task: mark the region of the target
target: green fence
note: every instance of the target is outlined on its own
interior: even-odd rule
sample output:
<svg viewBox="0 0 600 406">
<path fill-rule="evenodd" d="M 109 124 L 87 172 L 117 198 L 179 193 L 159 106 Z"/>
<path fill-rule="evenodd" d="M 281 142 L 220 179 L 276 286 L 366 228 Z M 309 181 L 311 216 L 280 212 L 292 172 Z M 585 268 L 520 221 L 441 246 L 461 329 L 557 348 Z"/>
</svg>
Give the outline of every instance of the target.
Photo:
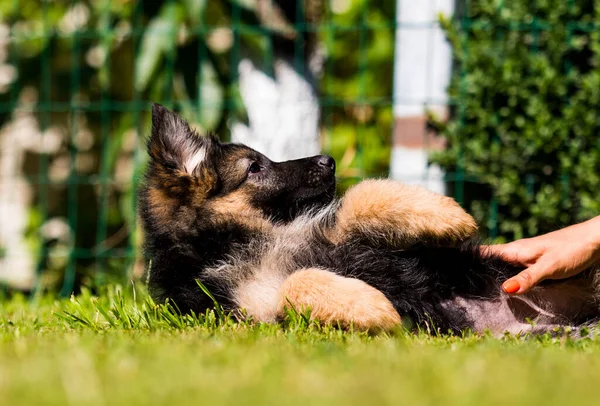
<svg viewBox="0 0 600 406">
<path fill-rule="evenodd" d="M 284 59 L 319 88 L 324 148 L 339 159 L 341 180 L 386 174 L 389 157 L 389 135 L 391 131 L 391 80 L 379 83 L 377 77 L 392 77 L 395 2 L 287 2 L 223 0 L 130 1 L 126 0 L 70 1 L 11 0 L 0 3 L 0 33 L 4 51 L 0 73 L 5 79 L 0 88 L 0 124 L 5 125 L 5 141 L 18 161 L 2 174 L 5 189 L 16 193 L 10 203 L 2 206 L 2 222 L 15 221 L 14 228 L 24 235 L 22 242 L 4 243 L 2 256 L 19 255 L 32 259 L 16 264 L 34 267 L 39 277 L 33 289 L 54 289 L 68 295 L 76 286 L 123 280 L 142 274 L 139 230 L 136 224 L 135 188 L 146 157 L 142 140 L 148 133 L 150 100 L 174 108 L 202 130 L 216 133 L 227 141 L 232 123 L 248 121 L 240 92 L 237 65 L 246 57 L 267 75 L 272 75 L 275 60 Z M 310 69 L 308 56 L 315 55 L 316 68 Z M 25 208 L 25 213 L 13 210 L 15 204 Z M 365 138 L 370 147 L 364 155 Z M 0 162 L 10 161 L 3 155 Z"/>
<path fill-rule="evenodd" d="M 0 262 L 11 256 L 14 243 L 25 267 L 32 267 L 37 275 L 33 289 L 55 289 L 66 295 L 79 285 L 125 280 L 142 274 L 140 234 L 136 221 L 134 191 L 145 161 L 143 138 L 149 133 L 149 100 L 174 108 L 204 131 L 213 131 L 226 141 L 234 123 L 247 123 L 247 112 L 240 94 L 238 65 L 246 57 L 268 76 L 273 74 L 274 61 L 284 59 L 316 86 L 321 114 L 320 124 L 323 149 L 337 158 L 341 188 L 365 176 L 385 176 L 388 170 L 392 129 L 394 38 L 397 28 L 394 1 L 338 0 L 274 1 L 266 0 L 96 0 L 74 1 L 6 0 L 0 3 L 0 126 L 0 177 L 6 204 L 0 206 L 0 222 L 23 236 L 10 243 L 0 237 Z M 431 125 L 448 138 L 448 148 L 432 157 L 445 169 L 450 191 L 475 214 L 485 234 L 513 238 L 535 234 L 598 214 L 600 144 L 596 136 L 600 115 L 599 6 L 594 1 L 469 1 L 459 2 L 457 18 L 443 22 L 454 51 L 454 72 L 450 89 L 452 116 L 447 124 L 432 118 Z"/>
</svg>

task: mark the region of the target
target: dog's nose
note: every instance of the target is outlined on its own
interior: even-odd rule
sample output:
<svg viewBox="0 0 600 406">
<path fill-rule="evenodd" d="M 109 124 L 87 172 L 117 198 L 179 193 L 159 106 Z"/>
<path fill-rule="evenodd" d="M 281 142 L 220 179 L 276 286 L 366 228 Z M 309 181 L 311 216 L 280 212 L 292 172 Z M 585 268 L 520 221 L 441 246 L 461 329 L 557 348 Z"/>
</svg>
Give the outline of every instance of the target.
<svg viewBox="0 0 600 406">
<path fill-rule="evenodd" d="M 330 156 L 324 155 L 318 156 L 317 163 L 321 166 L 329 168 L 333 170 L 335 167 L 335 160 Z"/>
</svg>

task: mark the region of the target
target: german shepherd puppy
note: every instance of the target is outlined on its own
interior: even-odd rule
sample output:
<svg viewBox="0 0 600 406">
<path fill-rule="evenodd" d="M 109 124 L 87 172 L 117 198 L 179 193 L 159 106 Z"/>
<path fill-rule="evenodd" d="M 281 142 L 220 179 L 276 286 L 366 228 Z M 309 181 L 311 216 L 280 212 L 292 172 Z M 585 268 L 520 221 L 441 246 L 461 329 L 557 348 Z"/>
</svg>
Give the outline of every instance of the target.
<svg viewBox="0 0 600 406">
<path fill-rule="evenodd" d="M 578 326 L 595 320 L 600 314 L 592 269 L 579 277 L 545 284 L 522 296 L 510 297 L 500 291 L 500 282 L 522 270 L 498 257 L 482 253 L 475 236 L 477 231 L 476 223 L 453 199 L 418 188 L 387 180 L 366 180 L 350 189 L 341 200 L 335 200 L 335 161 L 329 156 L 318 156 L 278 163 L 243 145 L 219 142 L 216 138 L 199 136 L 176 114 L 155 103 L 152 110 L 152 133 L 148 141 L 149 164 L 139 196 L 139 208 L 145 235 L 145 252 L 151 263 L 148 280 L 151 293 L 158 301 L 171 300 L 183 311 L 203 312 L 213 306 L 213 301 L 202 292 L 195 280 L 201 281 L 225 309 L 266 322 L 276 321 L 283 316 L 285 307 L 310 308 L 312 317 L 322 322 L 373 330 L 389 330 L 405 319 L 411 320 L 413 326 L 436 332 L 458 332 L 467 329 L 497 333 L 550 331 L 559 326 Z"/>
</svg>

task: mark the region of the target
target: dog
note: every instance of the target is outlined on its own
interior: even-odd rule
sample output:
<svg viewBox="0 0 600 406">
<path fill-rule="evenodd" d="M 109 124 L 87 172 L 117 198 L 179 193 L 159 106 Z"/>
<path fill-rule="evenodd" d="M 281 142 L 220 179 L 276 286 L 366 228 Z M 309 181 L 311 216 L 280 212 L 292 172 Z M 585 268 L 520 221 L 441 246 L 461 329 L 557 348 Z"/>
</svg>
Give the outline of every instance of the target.
<svg viewBox="0 0 600 406">
<path fill-rule="evenodd" d="M 273 162 L 259 152 L 241 144 L 223 143 L 211 136 L 199 136 L 180 116 L 155 103 L 152 108 L 152 131 L 147 143 L 149 161 L 139 194 L 139 212 L 145 236 L 145 253 L 151 264 L 148 277 L 149 291 L 158 302 L 170 300 L 183 312 L 201 313 L 214 306 L 213 300 L 200 289 L 198 280 L 208 289 L 224 309 L 263 322 L 276 322 L 284 317 L 286 308 L 309 309 L 312 318 L 319 321 L 362 330 L 387 331 L 408 320 L 415 327 L 434 333 L 459 333 L 466 330 L 479 332 L 490 331 L 495 334 L 550 331 L 567 326 L 576 328 L 597 321 L 599 314 L 597 284 L 591 269 L 572 279 L 544 283 L 525 295 L 508 296 L 499 289 L 501 282 L 523 270 L 483 250 L 478 242 L 476 222 L 452 198 L 390 180 L 366 180 L 353 187 L 340 199 L 335 198 L 335 161 L 329 156 L 317 156 L 284 162 Z"/>
</svg>

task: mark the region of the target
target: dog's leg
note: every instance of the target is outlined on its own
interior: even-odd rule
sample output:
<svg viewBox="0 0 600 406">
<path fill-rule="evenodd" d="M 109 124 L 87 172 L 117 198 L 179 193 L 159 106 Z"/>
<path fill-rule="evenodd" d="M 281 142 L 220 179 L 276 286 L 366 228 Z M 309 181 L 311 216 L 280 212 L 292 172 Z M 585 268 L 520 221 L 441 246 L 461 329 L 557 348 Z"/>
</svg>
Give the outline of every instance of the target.
<svg viewBox="0 0 600 406">
<path fill-rule="evenodd" d="M 344 197 L 336 215 L 336 224 L 330 232 L 330 238 L 335 244 L 354 238 L 361 238 L 373 243 L 383 243 L 391 247 L 405 248 L 418 242 L 449 246 L 455 245 L 475 235 L 477 226 L 473 218 L 462 209 L 454 199 L 432 192 L 417 186 L 407 185 L 391 180 L 368 180 L 360 183 L 349 190 Z"/>
<path fill-rule="evenodd" d="M 381 331 L 389 330 L 400 324 L 401 319 L 391 303 L 381 292 L 360 280 L 341 276 L 329 271 L 315 268 L 310 268 L 296 271 L 285 280 L 279 292 L 279 302 L 280 316 L 282 316 L 285 308 L 291 305 L 300 312 L 310 308 L 312 318 L 326 324 L 339 324 L 346 328 L 352 326 L 358 330 Z"/>
</svg>

